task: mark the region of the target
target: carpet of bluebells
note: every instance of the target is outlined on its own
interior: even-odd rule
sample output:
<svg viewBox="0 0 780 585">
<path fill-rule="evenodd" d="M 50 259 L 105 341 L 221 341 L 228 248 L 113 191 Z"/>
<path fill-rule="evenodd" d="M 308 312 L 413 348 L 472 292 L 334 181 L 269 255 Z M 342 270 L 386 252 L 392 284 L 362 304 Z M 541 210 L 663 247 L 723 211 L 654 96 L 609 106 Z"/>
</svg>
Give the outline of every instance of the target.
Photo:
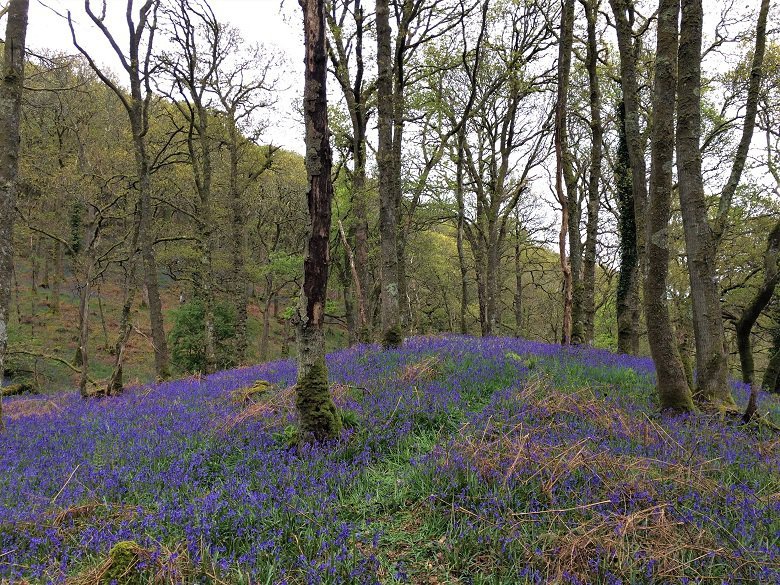
<svg viewBox="0 0 780 585">
<path fill-rule="evenodd" d="M 414 337 L 396 352 L 363 345 L 328 356 L 328 366 L 347 428 L 338 442 L 309 447 L 296 444 L 294 408 L 282 401 L 266 409 L 250 404 L 252 416 L 238 416 L 248 405 L 235 399 L 236 392 L 266 379 L 281 393 L 295 381 L 295 363 L 284 361 L 130 390 L 118 398 L 86 401 L 75 395 L 6 399 L 7 429 L 0 437 L 0 583 L 106 583 L 111 550 L 118 542 L 133 541 L 135 561 L 117 583 L 611 583 L 780 583 L 780 435 L 767 425 L 740 425 L 734 417 L 712 415 L 660 416 L 654 403 L 652 362 L 599 350 L 569 349 L 514 338 Z M 777 423 L 780 419 L 778 398 L 761 394 L 760 411 Z M 746 403 L 746 388 L 735 383 L 734 392 L 739 404 Z"/>
</svg>

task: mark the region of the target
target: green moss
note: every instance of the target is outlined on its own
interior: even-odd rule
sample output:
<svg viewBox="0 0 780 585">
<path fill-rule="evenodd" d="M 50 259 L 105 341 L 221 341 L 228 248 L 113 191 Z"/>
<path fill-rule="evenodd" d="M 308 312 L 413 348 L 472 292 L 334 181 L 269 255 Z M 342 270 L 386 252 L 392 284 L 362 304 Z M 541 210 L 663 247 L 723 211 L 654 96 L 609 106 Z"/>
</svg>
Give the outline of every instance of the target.
<svg viewBox="0 0 780 585">
<path fill-rule="evenodd" d="M 398 326 L 394 326 L 388 329 L 387 329 L 384 335 L 382 343 L 384 349 L 391 349 L 400 347 L 402 343 L 403 339 L 400 328 Z"/>
<path fill-rule="evenodd" d="M 107 566 L 101 578 L 100 583 L 123 585 L 133 585 L 141 581 L 141 576 L 136 567 L 140 559 L 140 555 L 144 550 L 134 541 L 120 541 L 109 550 Z"/>
<path fill-rule="evenodd" d="M 341 431 L 342 425 L 338 410 L 332 400 L 329 389 L 327 368 L 323 358 L 319 358 L 308 370 L 297 386 L 296 406 L 300 415 L 301 439 L 308 441 L 313 440 L 320 441 L 337 437 Z"/>
<path fill-rule="evenodd" d="M 241 404 L 249 402 L 254 402 L 265 395 L 270 391 L 275 389 L 275 385 L 265 380 L 259 380 L 251 386 L 237 389 L 231 393 L 231 399 L 233 402 Z"/>
</svg>

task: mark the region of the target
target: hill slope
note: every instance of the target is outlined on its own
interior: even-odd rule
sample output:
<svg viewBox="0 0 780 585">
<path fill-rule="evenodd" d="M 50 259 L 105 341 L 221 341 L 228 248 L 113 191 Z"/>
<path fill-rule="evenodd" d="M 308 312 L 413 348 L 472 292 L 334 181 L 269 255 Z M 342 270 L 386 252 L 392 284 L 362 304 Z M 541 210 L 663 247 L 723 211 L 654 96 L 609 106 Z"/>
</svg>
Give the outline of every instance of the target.
<svg viewBox="0 0 780 585">
<path fill-rule="evenodd" d="M 657 417 L 653 412 L 651 363 L 647 360 L 503 338 L 481 339 L 454 337 L 410 339 L 399 352 L 383 352 L 369 345 L 332 354 L 328 361 L 336 399 L 349 429 L 340 442 L 322 447 L 294 447 L 294 363 L 284 361 L 136 389 L 116 399 L 86 402 L 71 394 L 49 400 L 17 398 L 4 402 L 11 419 L 0 445 L 0 579 L 35 582 L 214 583 L 590 583 L 725 582 L 780 583 L 780 443 L 768 431 L 707 417 Z M 761 409 L 780 414 L 778 399 L 763 396 Z M 744 403 L 745 388 L 734 389 Z"/>
</svg>

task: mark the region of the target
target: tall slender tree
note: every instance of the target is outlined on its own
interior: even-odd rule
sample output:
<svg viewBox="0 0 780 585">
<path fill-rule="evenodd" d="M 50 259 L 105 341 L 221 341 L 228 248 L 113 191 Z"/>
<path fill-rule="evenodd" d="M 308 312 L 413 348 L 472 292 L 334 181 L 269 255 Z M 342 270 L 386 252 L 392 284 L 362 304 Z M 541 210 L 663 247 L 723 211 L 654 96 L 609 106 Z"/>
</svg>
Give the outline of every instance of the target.
<svg viewBox="0 0 780 585">
<path fill-rule="evenodd" d="M 621 130 L 625 137 L 625 144 L 630 174 L 631 197 L 633 208 L 633 219 L 626 212 L 620 215 L 627 220 L 623 227 L 634 226 L 634 230 L 621 230 L 621 237 L 634 239 L 634 241 L 621 243 L 622 250 L 629 253 L 626 259 L 631 258 L 631 250 L 637 251 L 632 260 L 621 264 L 621 286 L 624 302 L 618 304 L 618 326 L 624 333 L 619 339 L 624 345 L 618 349 L 625 352 L 639 353 L 639 286 L 645 252 L 645 222 L 648 193 L 646 159 L 646 140 L 641 128 L 642 112 L 640 96 L 639 57 L 642 51 L 642 34 L 648 26 L 647 21 L 638 31 L 634 30 L 636 15 L 634 0 L 610 0 L 617 35 L 620 63 L 620 85 L 622 102 L 623 122 Z"/>
<path fill-rule="evenodd" d="M 702 159 L 700 147 L 702 123 L 701 102 L 701 78 L 703 9 L 701 0 L 683 0 L 681 12 L 677 97 L 678 107 L 676 144 L 680 202 L 690 283 L 696 351 L 696 395 L 699 400 L 730 406 L 734 404 L 728 381 L 728 368 L 719 290 L 715 264 L 716 236 L 709 222 L 702 173 Z"/>
<path fill-rule="evenodd" d="M 0 388 L 4 371 L 4 361 L 8 339 L 8 326 L 10 314 L 11 282 L 13 267 L 13 224 L 19 160 L 21 98 L 24 82 L 25 46 L 29 0 L 10 0 L 8 7 L 5 40 L 0 81 L 0 219 L 0 282 Z M 0 428 L 3 424 L 1 396 L 0 398 Z"/>
<path fill-rule="evenodd" d="M 585 10 L 587 25 L 586 58 L 586 67 L 588 75 L 591 141 L 591 147 L 587 188 L 587 207 L 586 238 L 584 247 L 582 301 L 583 339 L 589 346 L 594 342 L 595 317 L 596 265 L 596 248 L 598 233 L 598 224 L 600 200 L 600 189 L 602 162 L 603 127 L 601 113 L 601 91 L 598 73 L 598 46 L 597 27 L 599 0 L 580 0 Z"/>
<path fill-rule="evenodd" d="M 656 367 L 657 387 L 661 409 L 687 411 L 694 409 L 691 394 L 677 347 L 671 323 L 666 296 L 669 259 L 668 228 L 671 212 L 673 158 L 674 154 L 674 101 L 668 98 L 675 93 L 677 62 L 677 51 L 679 0 L 659 0 L 657 45 L 653 94 L 653 125 L 651 137 L 651 167 L 647 227 L 647 276 L 644 280 L 645 314 L 652 357 Z"/>
<path fill-rule="evenodd" d="M 379 177 L 380 221 L 381 295 L 381 318 L 382 342 L 385 347 L 398 347 L 402 340 L 402 334 L 400 330 L 398 272 L 398 251 L 397 247 L 398 213 L 393 182 L 395 175 L 393 161 L 393 134 L 392 119 L 394 107 L 393 100 L 393 70 L 391 44 L 390 9 L 388 0 L 377 0 L 376 7 L 377 67 L 378 65 L 377 90 L 378 134 L 377 153 L 377 162 Z"/>
<path fill-rule="evenodd" d="M 325 0 L 300 0 L 304 19 L 305 68 L 304 105 L 306 156 L 305 160 L 309 186 L 307 197 L 308 202 L 310 230 L 307 239 L 304 263 L 304 278 L 300 303 L 295 317 L 298 337 L 298 374 L 296 403 L 300 417 L 302 437 L 306 440 L 323 440 L 337 436 L 341 427 L 341 418 L 330 396 L 327 368 L 325 362 L 323 329 L 329 265 L 329 244 L 333 190 L 331 175 L 331 149 L 329 139 L 326 82 L 327 78 L 327 63 L 325 9 Z"/>
<path fill-rule="evenodd" d="M 575 332 L 579 341 L 581 330 L 574 331 L 575 316 L 573 312 L 574 276 L 572 272 L 572 262 L 575 252 L 579 255 L 579 246 L 574 244 L 569 227 L 573 214 L 578 222 L 580 215 L 574 214 L 571 206 L 575 205 L 576 190 L 571 188 L 574 184 L 568 143 L 567 126 L 567 109 L 573 35 L 574 13 L 574 0 L 564 0 L 561 21 L 558 60 L 558 80 L 557 99 L 555 109 L 555 135 L 554 139 L 556 163 L 555 191 L 561 210 L 562 221 L 559 236 L 559 251 L 563 280 L 563 298 L 564 304 L 562 338 L 562 344 L 567 345 L 572 342 Z M 569 238 L 569 253 L 567 256 L 567 234 Z M 577 316 L 578 329 L 581 324 L 580 315 Z"/>
</svg>

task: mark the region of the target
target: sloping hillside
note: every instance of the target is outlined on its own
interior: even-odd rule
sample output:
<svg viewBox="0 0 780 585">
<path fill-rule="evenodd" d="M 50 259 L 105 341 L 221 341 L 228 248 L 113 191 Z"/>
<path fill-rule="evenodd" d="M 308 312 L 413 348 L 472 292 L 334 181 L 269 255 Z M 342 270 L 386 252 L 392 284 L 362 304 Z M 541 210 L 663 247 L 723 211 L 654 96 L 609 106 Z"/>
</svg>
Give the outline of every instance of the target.
<svg viewBox="0 0 780 585">
<path fill-rule="evenodd" d="M 7 429 L 0 439 L 0 575 L 2 582 L 144 583 L 647 583 L 671 582 L 780 583 L 780 443 L 771 430 L 706 416 L 667 418 L 654 413 L 651 364 L 648 360 L 505 338 L 479 339 L 455 336 L 411 338 L 400 351 L 386 352 L 364 345 L 328 357 L 334 395 L 348 429 L 337 444 L 296 447 L 292 361 L 283 361 L 135 389 L 118 398 L 84 402 L 74 394 L 5 400 Z M 780 405 L 776 397 L 761 396 L 761 409 L 778 421 Z M 744 387 L 734 387 L 740 403 L 746 399 Z"/>
</svg>

